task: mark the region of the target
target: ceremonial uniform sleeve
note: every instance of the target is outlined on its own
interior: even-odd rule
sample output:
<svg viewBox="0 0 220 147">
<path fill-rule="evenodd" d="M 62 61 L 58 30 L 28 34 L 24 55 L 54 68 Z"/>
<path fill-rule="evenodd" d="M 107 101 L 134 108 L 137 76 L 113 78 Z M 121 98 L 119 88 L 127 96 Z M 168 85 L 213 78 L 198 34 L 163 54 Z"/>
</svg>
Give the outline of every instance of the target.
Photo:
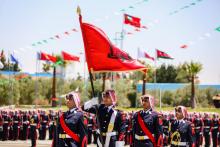
<svg viewBox="0 0 220 147">
<path fill-rule="evenodd" d="M 81 147 L 86 147 L 87 145 L 87 134 L 88 134 L 86 126 L 84 124 L 84 117 L 82 112 L 77 112 L 80 113 L 79 119 L 78 122 L 79 126 L 78 124 L 79 134 L 81 146 L 80 144 Z"/>
<path fill-rule="evenodd" d="M 188 125 L 188 132 L 187 130 L 188 134 L 187 137 L 188 135 L 188 140 L 190 147 L 194 147 L 193 138 L 192 127 L 190 123 Z"/>
<path fill-rule="evenodd" d="M 87 109 L 84 108 L 84 104 L 82 107 L 82 110 L 90 113 L 96 114 L 97 107 L 98 108 L 101 106 L 99 105 L 94 105 L 91 107 Z"/>
<path fill-rule="evenodd" d="M 121 141 L 123 141 L 125 136 L 126 128 L 126 120 L 123 119 L 122 117 L 123 117 L 121 113 L 119 111 L 118 117 L 118 121 L 117 121 L 119 124 L 119 136 L 118 140 Z"/>
<path fill-rule="evenodd" d="M 137 113 L 135 113 L 132 119 L 132 142 L 134 147 L 135 134 L 136 130 L 136 127 L 137 123 L 136 125 L 137 121 Z"/>
<path fill-rule="evenodd" d="M 58 147 L 58 142 L 59 144 L 58 140 L 59 142 L 59 132 L 58 131 L 60 126 L 59 123 L 59 117 L 57 121 L 56 119 L 56 125 L 54 125 L 54 127 L 53 138 L 51 147 Z"/>
<path fill-rule="evenodd" d="M 161 115 L 156 114 L 155 120 L 155 124 L 154 128 L 156 129 L 155 135 L 156 143 L 158 147 L 162 147 L 163 145 L 163 131 L 162 124 L 162 120 L 160 116 Z"/>
</svg>

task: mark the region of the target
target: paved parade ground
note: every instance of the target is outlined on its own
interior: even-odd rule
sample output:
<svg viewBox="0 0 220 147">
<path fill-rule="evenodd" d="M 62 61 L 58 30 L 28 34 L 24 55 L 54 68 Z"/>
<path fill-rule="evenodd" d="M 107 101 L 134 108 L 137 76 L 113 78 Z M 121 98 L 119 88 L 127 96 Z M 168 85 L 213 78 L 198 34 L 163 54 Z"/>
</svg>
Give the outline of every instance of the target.
<svg viewBox="0 0 220 147">
<path fill-rule="evenodd" d="M 0 146 L 3 147 L 16 147 L 14 146 L 19 147 L 30 147 L 31 145 L 31 141 L 29 140 L 27 141 L 0 141 Z M 37 141 L 37 147 L 50 147 L 51 145 L 51 141 L 47 140 L 49 141 Z M 94 147 L 97 145 L 88 145 L 88 147 Z"/>
</svg>

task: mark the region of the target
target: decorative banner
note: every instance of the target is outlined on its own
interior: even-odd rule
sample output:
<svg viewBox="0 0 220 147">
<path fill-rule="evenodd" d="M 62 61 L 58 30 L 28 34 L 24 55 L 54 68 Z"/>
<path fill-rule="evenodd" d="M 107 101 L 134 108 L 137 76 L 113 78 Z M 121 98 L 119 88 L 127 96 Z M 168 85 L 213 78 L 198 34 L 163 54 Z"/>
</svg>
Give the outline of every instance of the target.
<svg viewBox="0 0 220 147">
<path fill-rule="evenodd" d="M 188 47 L 187 45 L 183 45 L 179 47 L 182 48 L 184 49 Z"/>
<path fill-rule="evenodd" d="M 198 3 L 202 1 L 203 0 L 197 0 L 194 2 L 192 2 L 187 5 L 186 5 L 182 7 L 177 10 L 175 10 L 169 13 L 169 15 L 173 15 L 180 12 L 185 9 L 189 8 L 196 5 Z"/>
</svg>

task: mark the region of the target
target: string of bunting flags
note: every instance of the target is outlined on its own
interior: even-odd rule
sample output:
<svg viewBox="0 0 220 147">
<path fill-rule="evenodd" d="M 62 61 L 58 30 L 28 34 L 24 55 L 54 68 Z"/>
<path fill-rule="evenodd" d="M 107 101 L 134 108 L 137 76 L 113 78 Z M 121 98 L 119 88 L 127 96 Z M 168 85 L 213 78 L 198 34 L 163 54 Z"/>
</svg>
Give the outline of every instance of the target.
<svg viewBox="0 0 220 147">
<path fill-rule="evenodd" d="M 190 3 L 184 6 L 183 6 L 180 8 L 169 13 L 169 15 L 173 15 L 182 11 L 188 8 L 192 8 L 190 7 L 194 6 L 203 1 L 204 0 L 197 0 L 195 1 Z"/>
<path fill-rule="evenodd" d="M 50 41 L 52 40 L 61 39 L 63 35 L 67 36 L 71 35 L 73 31 L 74 32 L 78 32 L 78 30 L 74 28 L 69 31 L 66 31 L 62 33 L 62 35 L 58 35 L 58 34 L 48 38 L 49 39 L 44 39 L 44 40 L 33 43 L 31 45 L 34 47 L 38 45 L 41 45 L 46 44 Z"/>
</svg>

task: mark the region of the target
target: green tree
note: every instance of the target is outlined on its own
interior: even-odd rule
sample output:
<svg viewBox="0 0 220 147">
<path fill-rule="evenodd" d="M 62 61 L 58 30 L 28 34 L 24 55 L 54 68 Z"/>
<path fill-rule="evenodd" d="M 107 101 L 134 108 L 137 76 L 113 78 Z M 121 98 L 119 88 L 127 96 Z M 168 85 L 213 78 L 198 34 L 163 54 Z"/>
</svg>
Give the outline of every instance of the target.
<svg viewBox="0 0 220 147">
<path fill-rule="evenodd" d="M 192 62 L 183 64 L 182 68 L 185 73 L 187 76 L 187 77 L 191 83 L 191 107 L 194 108 L 196 107 L 195 90 L 195 79 L 196 79 L 198 74 L 202 69 L 202 64 L 199 64 L 201 63 L 190 61 Z"/>
</svg>

